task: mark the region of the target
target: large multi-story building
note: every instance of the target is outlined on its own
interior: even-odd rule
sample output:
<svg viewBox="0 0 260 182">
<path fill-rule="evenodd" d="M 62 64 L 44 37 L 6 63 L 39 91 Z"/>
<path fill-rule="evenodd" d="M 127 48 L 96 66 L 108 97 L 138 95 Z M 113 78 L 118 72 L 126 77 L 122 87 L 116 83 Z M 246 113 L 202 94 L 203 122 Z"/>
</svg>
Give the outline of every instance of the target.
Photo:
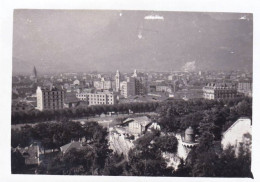
<svg viewBox="0 0 260 182">
<path fill-rule="evenodd" d="M 237 91 L 240 93 L 242 93 L 247 96 L 252 97 L 252 80 L 250 79 L 243 79 L 245 80 L 240 80 L 238 83 Z"/>
<path fill-rule="evenodd" d="M 83 101 L 87 101 L 88 99 L 88 93 L 90 92 L 83 92 L 79 93 L 76 93 L 76 98 Z"/>
<path fill-rule="evenodd" d="M 236 86 L 230 84 L 220 83 L 209 83 L 211 84 L 207 84 L 204 88 L 203 86 L 203 97 L 206 99 L 212 100 L 219 99 L 226 99 L 233 98 L 237 97 L 237 91 Z"/>
<path fill-rule="evenodd" d="M 148 83 L 146 78 L 144 77 L 138 77 L 136 78 L 135 79 L 135 94 L 138 95 L 143 95 L 147 94 Z"/>
<path fill-rule="evenodd" d="M 130 96 L 134 96 L 135 94 L 135 79 L 133 78 L 129 78 L 128 81 L 124 81 L 120 83 L 120 87 L 121 95 L 125 96 L 124 97 L 124 98 L 128 98 Z"/>
<path fill-rule="evenodd" d="M 36 91 L 37 101 L 37 109 L 41 111 L 46 110 L 51 110 L 62 109 L 63 107 L 64 101 L 64 97 L 65 93 L 63 89 L 59 89 L 56 87 L 51 86 L 49 87 L 42 88 L 38 86 Z"/>
<path fill-rule="evenodd" d="M 115 94 L 112 92 L 102 92 L 90 93 L 86 93 L 82 92 L 84 93 L 76 93 L 76 97 L 80 100 L 87 101 L 89 105 L 112 105 L 116 103 L 116 94 Z"/>
<path fill-rule="evenodd" d="M 138 74 L 136 70 L 134 70 L 134 73 L 131 78 L 134 79 L 135 85 L 135 95 L 143 95 L 147 94 L 148 86 L 148 78 L 142 75 Z"/>
</svg>

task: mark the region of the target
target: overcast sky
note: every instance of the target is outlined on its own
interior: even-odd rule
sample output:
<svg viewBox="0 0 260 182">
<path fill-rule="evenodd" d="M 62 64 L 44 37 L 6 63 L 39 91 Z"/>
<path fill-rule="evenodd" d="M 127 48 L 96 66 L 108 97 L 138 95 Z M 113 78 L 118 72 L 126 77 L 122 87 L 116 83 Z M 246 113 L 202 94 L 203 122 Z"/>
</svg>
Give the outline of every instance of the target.
<svg viewBox="0 0 260 182">
<path fill-rule="evenodd" d="M 31 73 L 35 64 L 39 73 L 56 72 L 66 72 L 115 71 L 116 69 L 129 72 L 134 69 L 143 70 L 165 71 L 172 70 L 179 70 L 188 62 L 195 61 L 197 70 L 220 70 L 243 69 L 252 70 L 252 66 L 253 18 L 251 14 L 227 13 L 204 13 L 170 12 L 136 11 L 105 11 L 101 10 L 97 11 L 89 10 L 14 10 L 14 17 L 13 40 L 13 73 Z"/>
</svg>

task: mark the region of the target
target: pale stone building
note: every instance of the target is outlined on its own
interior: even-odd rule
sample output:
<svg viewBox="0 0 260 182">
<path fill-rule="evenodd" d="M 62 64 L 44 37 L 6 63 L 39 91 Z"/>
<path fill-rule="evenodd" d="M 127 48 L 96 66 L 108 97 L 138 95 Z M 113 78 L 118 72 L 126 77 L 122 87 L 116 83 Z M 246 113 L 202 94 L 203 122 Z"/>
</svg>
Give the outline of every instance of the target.
<svg viewBox="0 0 260 182">
<path fill-rule="evenodd" d="M 234 85 L 230 85 L 222 83 L 209 83 L 211 84 L 207 84 L 204 88 L 203 86 L 203 97 L 206 99 L 211 100 L 220 99 L 224 99 L 235 98 L 237 95 L 237 90 L 235 86 Z"/>
<path fill-rule="evenodd" d="M 128 132 L 132 134 L 139 135 L 143 134 L 147 129 L 152 122 L 147 116 L 142 116 L 144 117 L 129 118 L 124 121 L 123 120 L 123 124 L 128 124 Z"/>
<path fill-rule="evenodd" d="M 89 105 L 111 105 L 116 104 L 117 99 L 116 98 L 116 94 L 112 93 L 114 92 L 102 91 L 104 92 L 88 93 L 84 92 L 80 93 L 76 93 L 76 97 L 80 100 L 85 101 L 87 101 Z"/>
<path fill-rule="evenodd" d="M 112 89 L 112 81 L 110 80 L 104 80 L 106 79 L 102 77 L 100 81 L 94 81 L 93 83 L 94 87 L 98 90 L 107 90 Z"/>
<path fill-rule="evenodd" d="M 120 92 L 120 72 L 117 70 L 115 77 L 115 90 L 116 92 Z"/>
<path fill-rule="evenodd" d="M 135 80 L 132 78 L 131 77 L 128 81 L 124 81 L 120 83 L 120 92 L 123 97 L 124 95 L 124 98 L 128 98 L 130 96 L 134 96 L 135 94 Z"/>
</svg>

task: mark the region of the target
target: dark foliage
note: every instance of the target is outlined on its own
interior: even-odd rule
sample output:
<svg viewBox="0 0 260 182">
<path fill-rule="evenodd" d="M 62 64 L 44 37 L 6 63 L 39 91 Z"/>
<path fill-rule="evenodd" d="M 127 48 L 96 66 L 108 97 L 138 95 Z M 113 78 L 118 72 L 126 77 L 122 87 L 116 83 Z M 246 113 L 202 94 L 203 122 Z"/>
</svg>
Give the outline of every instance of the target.
<svg viewBox="0 0 260 182">
<path fill-rule="evenodd" d="M 25 160 L 24 158 L 18 150 L 12 150 L 11 153 L 11 170 L 12 174 L 18 174 L 22 171 L 25 166 Z"/>
<path fill-rule="evenodd" d="M 97 115 L 101 115 L 102 113 L 106 114 L 109 112 L 114 112 L 118 114 L 121 113 L 129 113 L 129 109 L 135 113 L 154 112 L 157 108 L 159 104 L 158 102 L 148 102 L 146 103 L 132 103 L 112 105 L 99 105 L 84 107 L 80 107 L 67 109 L 55 110 L 48 110 L 40 111 L 36 110 L 30 111 L 16 111 L 12 112 L 12 114 L 11 118 L 12 124 L 33 123 L 37 123 L 47 121 L 67 121 L 68 119 L 72 119 L 86 117 L 92 117 Z"/>
</svg>

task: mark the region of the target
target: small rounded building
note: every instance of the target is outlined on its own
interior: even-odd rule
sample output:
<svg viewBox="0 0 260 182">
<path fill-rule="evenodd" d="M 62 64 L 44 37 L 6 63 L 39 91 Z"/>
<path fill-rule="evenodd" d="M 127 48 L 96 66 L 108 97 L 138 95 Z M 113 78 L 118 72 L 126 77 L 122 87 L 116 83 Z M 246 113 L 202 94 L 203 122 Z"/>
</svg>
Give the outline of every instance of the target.
<svg viewBox="0 0 260 182">
<path fill-rule="evenodd" d="M 195 134 L 193 129 L 191 126 L 189 127 L 185 130 L 185 134 L 184 141 L 189 143 L 193 143 L 195 140 Z"/>
<path fill-rule="evenodd" d="M 198 143 L 195 142 L 195 134 L 194 130 L 190 125 L 185 131 L 184 137 L 182 139 L 182 144 L 186 147 L 190 148 L 196 146 Z"/>
</svg>

